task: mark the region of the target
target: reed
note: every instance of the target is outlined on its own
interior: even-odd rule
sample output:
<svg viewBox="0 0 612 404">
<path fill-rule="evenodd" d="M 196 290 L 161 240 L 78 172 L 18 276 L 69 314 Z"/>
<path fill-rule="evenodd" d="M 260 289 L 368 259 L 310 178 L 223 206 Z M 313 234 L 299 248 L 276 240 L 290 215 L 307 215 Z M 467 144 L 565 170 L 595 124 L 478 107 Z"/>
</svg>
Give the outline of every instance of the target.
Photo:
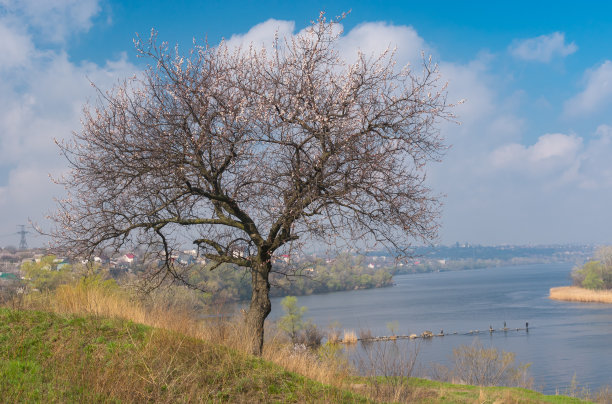
<svg viewBox="0 0 612 404">
<path fill-rule="evenodd" d="M 556 300 L 568 301 L 585 302 L 612 303 L 612 290 L 592 290 L 574 286 L 568 286 L 564 287 L 550 288 L 550 298 Z"/>
<path fill-rule="evenodd" d="M 343 343 L 348 344 L 355 344 L 358 342 L 358 338 L 354 330 L 344 330 L 342 341 Z"/>
</svg>

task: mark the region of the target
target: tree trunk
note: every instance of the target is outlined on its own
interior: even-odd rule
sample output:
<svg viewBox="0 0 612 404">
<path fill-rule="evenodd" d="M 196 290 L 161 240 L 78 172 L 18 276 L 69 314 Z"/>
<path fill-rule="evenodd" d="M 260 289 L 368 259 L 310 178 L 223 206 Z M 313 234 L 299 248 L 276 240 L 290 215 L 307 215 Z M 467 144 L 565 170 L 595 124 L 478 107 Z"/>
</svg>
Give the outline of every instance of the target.
<svg viewBox="0 0 612 404">
<path fill-rule="evenodd" d="M 261 356 L 263 348 L 264 336 L 264 322 L 266 318 L 271 311 L 271 304 L 269 296 L 270 286 L 268 279 L 272 264 L 268 261 L 253 266 L 251 269 L 252 279 L 252 296 L 250 305 L 246 320 L 249 337 L 251 340 L 251 351 L 253 355 Z"/>
</svg>

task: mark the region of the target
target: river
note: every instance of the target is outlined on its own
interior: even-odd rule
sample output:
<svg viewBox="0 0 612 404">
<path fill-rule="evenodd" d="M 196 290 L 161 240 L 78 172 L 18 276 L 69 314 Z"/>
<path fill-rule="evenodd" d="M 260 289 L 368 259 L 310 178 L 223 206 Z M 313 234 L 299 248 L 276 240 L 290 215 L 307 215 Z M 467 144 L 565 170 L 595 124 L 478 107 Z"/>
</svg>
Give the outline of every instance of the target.
<svg viewBox="0 0 612 404">
<path fill-rule="evenodd" d="M 566 390 L 575 374 L 579 386 L 595 390 L 612 382 L 612 305 L 553 301 L 548 298 L 549 288 L 569 284 L 570 264 L 542 264 L 519 266 L 394 276 L 395 287 L 332 293 L 299 297 L 298 304 L 309 308 L 305 316 L 323 328 L 334 322 L 339 322 L 342 329 L 370 329 L 373 335 L 390 335 L 387 323 L 397 322 L 397 335 L 419 334 L 426 330 L 458 334 L 424 340 L 402 340 L 401 344 L 418 344 L 418 361 L 422 372 L 426 372 L 432 363 L 449 364 L 453 348 L 463 344 L 471 344 L 476 337 L 486 347 L 492 346 L 516 354 L 517 362 L 531 363 L 530 373 L 534 378 L 534 388 L 550 394 Z M 488 332 L 490 324 L 495 329 L 502 329 L 505 321 L 509 328 L 523 328 L 529 322 L 529 331 Z M 273 300 L 270 319 L 275 319 L 283 314 L 279 298 Z M 464 334 L 472 330 L 486 331 L 477 337 Z"/>
</svg>

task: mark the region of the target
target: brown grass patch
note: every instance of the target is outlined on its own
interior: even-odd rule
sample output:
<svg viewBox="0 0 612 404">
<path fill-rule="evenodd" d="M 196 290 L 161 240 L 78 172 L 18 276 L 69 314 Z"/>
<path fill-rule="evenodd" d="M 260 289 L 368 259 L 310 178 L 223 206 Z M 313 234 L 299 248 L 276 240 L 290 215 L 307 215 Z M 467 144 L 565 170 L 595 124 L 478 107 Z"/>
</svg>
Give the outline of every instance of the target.
<svg viewBox="0 0 612 404">
<path fill-rule="evenodd" d="M 612 303 L 612 290 L 592 290 L 574 286 L 568 286 L 564 287 L 550 288 L 550 298 L 556 300 L 568 301 L 585 302 Z"/>
</svg>

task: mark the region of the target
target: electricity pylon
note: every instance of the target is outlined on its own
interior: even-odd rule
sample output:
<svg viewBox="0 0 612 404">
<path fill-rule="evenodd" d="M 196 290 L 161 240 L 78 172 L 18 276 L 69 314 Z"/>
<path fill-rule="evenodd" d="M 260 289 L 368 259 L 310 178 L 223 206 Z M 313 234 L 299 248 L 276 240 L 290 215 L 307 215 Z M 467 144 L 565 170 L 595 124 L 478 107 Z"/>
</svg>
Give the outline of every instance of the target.
<svg viewBox="0 0 612 404">
<path fill-rule="evenodd" d="M 25 230 L 25 225 L 17 225 L 22 229 L 16 233 L 20 235 L 20 239 L 19 248 L 21 250 L 26 250 L 28 247 L 26 239 L 26 234 L 27 234 L 31 232 Z"/>
</svg>

